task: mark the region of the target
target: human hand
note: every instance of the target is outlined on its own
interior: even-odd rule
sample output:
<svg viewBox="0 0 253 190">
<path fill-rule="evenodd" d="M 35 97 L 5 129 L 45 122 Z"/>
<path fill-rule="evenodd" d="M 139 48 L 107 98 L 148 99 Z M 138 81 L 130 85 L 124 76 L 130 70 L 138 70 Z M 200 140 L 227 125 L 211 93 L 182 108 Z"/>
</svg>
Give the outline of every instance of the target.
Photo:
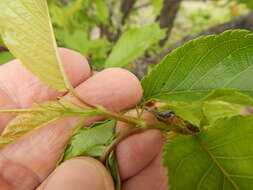
<svg viewBox="0 0 253 190">
<path fill-rule="evenodd" d="M 92 158 L 86 157 L 80 157 L 67 161 L 55 169 L 55 166 L 64 148 L 70 137 L 71 131 L 78 118 L 74 117 L 65 118 L 34 131 L 22 137 L 13 143 L 8 145 L 0 150 L 0 189 L 3 190 L 75 190 L 83 189 L 92 190 L 114 190 L 113 183 L 110 175 L 104 166 L 98 161 Z M 133 107 L 140 101 L 142 93 L 141 86 L 139 82 L 134 75 L 125 70 L 117 68 L 107 69 L 89 78 L 90 70 L 88 63 L 80 54 L 66 49 L 60 49 L 60 55 L 66 71 L 71 82 L 80 96 L 88 102 L 92 104 L 100 104 L 112 110 L 121 110 Z M 122 190 L 167 190 L 165 170 L 162 166 L 161 161 L 162 138 L 158 130 L 148 130 L 143 133 L 134 135 L 121 142 L 117 147 L 117 157 L 120 169 L 120 173 L 123 184 Z M 31 107 L 33 102 L 42 102 L 56 99 L 59 96 L 64 95 L 51 88 L 44 85 L 34 76 L 21 66 L 22 65 L 16 60 L 10 64 L 6 64 L 0 67 L 0 109 L 14 109 Z M 15 115 L 0 115 L 0 132 Z M 119 126 L 126 125 L 120 122 Z M 152 117 L 148 115 L 145 117 Z"/>
</svg>

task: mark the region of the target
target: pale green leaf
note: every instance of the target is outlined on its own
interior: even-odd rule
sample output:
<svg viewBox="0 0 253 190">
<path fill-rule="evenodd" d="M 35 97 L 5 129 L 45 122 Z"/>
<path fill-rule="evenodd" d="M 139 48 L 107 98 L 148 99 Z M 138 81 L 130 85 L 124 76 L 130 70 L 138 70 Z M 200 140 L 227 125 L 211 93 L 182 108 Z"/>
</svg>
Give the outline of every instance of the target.
<svg viewBox="0 0 253 190">
<path fill-rule="evenodd" d="M 85 55 L 87 55 L 88 51 L 88 42 L 89 44 L 88 37 L 88 33 L 82 30 L 77 29 L 72 33 L 68 32 L 64 30 L 60 30 L 56 29 L 55 31 L 57 39 L 61 41 L 65 46 L 69 48 L 77 51 Z"/>
<path fill-rule="evenodd" d="M 239 90 L 241 92 L 253 96 L 253 77 L 253 35 L 244 30 L 236 30 L 232 31 L 227 31 L 219 35 L 214 35 L 198 38 L 187 43 L 183 46 L 177 49 L 164 58 L 162 62 L 155 67 L 142 81 L 142 85 L 144 90 L 144 101 L 149 101 L 153 99 L 164 101 L 189 101 L 198 100 L 204 97 L 214 89 L 219 88 L 234 88 Z"/>
<path fill-rule="evenodd" d="M 20 114 L 12 120 L 9 123 L 5 128 L 2 135 L 0 137 L 0 147 L 1 147 L 17 139 L 27 133 L 44 126 L 52 122 L 64 117 L 71 116 L 79 116 L 83 118 L 86 118 L 97 115 L 97 111 L 94 109 L 87 109 L 83 110 L 80 106 L 74 104 L 69 101 L 63 99 L 61 102 L 56 101 L 46 102 L 40 104 L 36 107 L 32 109 L 18 110 L 0 110 L 0 113 L 13 113 Z"/>
<path fill-rule="evenodd" d="M 20 59 L 24 66 L 46 84 L 55 88 L 60 91 L 66 91 L 69 86 L 67 79 L 60 61 L 54 36 L 47 7 L 46 0 L 0 0 L 0 32 L 5 43 L 13 55 Z"/>
<path fill-rule="evenodd" d="M 204 114 L 205 118 L 209 124 L 221 118 L 230 117 L 238 115 L 242 115 L 244 110 L 244 106 L 238 105 L 230 104 L 226 102 L 218 101 L 207 101 L 203 103 L 202 108 L 202 113 Z"/>
<path fill-rule="evenodd" d="M 95 0 L 94 2 L 96 6 L 97 12 L 98 17 L 100 21 L 104 24 L 107 24 L 108 22 L 109 13 L 109 9 L 108 9 L 107 5 L 106 5 L 104 0 Z"/>
<path fill-rule="evenodd" d="M 149 0 L 152 5 L 153 5 L 154 9 L 154 13 L 156 14 L 160 13 L 161 10 L 163 6 L 163 0 Z"/>
<path fill-rule="evenodd" d="M 71 140 L 68 144 L 67 146 L 60 162 L 79 156 L 87 156 L 100 157 L 104 151 L 106 147 L 106 145 L 108 145 L 114 134 L 115 125 L 116 121 L 114 120 L 110 120 L 108 121 L 98 122 L 94 123 L 91 127 L 84 127 L 78 128 Z"/>
<path fill-rule="evenodd" d="M 220 101 L 216 101 L 212 100 L 213 101 L 206 101 L 184 102 L 176 102 L 174 101 L 167 104 L 161 107 L 160 106 L 160 110 L 165 111 L 172 110 L 176 115 L 185 120 L 196 126 L 201 127 L 208 125 L 212 123 L 221 118 L 227 117 L 231 117 L 237 115 L 242 115 L 244 112 L 244 106 L 235 104 L 231 104 L 227 102 Z"/>
<path fill-rule="evenodd" d="M 164 150 L 164 164 L 168 169 L 169 190 L 179 190 L 183 189 L 192 190 L 246 190 L 253 189 L 253 137 L 252 139 L 253 120 L 253 116 L 237 116 L 229 119 L 222 119 L 217 121 L 207 130 L 193 136 L 179 136 L 167 143 Z"/>
<path fill-rule="evenodd" d="M 239 92 L 235 89 L 217 89 L 213 91 L 201 100 L 205 101 L 209 101 L 212 100 L 228 102 L 229 103 L 253 107 L 253 99 L 249 96 L 245 94 L 243 94 Z"/>
<path fill-rule="evenodd" d="M 165 34 L 165 31 L 161 29 L 157 23 L 154 24 L 148 25 L 147 25 L 137 28 L 131 29 L 122 34 L 122 35 L 114 47 L 105 64 L 105 67 L 120 67 L 124 66 L 129 63 L 143 54 L 148 47 L 149 47 L 155 42 L 163 38 Z"/>
<path fill-rule="evenodd" d="M 52 22 L 56 24 L 61 27 L 65 27 L 64 28 L 69 30 L 70 20 L 68 19 L 70 19 L 68 14 L 66 14 L 66 8 L 62 7 L 58 7 L 57 5 L 54 5 L 50 7 L 50 12 L 52 16 Z"/>
<path fill-rule="evenodd" d="M 52 16 L 53 23 L 57 24 L 58 26 L 62 27 L 69 32 L 73 32 L 73 27 L 74 29 L 73 23 L 73 19 L 76 14 L 84 8 L 84 6 L 85 2 L 82 0 L 76 0 L 70 3 L 66 6 L 61 7 L 55 4 L 52 4 L 50 7 L 50 12 Z"/>
</svg>

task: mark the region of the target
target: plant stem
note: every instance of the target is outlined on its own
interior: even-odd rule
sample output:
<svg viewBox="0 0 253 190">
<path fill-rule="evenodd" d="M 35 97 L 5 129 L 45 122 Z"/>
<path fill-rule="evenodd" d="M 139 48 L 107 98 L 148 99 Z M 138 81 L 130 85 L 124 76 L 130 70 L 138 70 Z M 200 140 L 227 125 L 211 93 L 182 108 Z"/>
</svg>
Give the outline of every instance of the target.
<svg viewBox="0 0 253 190">
<path fill-rule="evenodd" d="M 81 98 L 75 91 L 72 87 L 70 88 L 69 89 L 70 94 L 74 96 L 76 98 L 83 104 L 86 106 L 87 106 L 91 108 L 96 108 L 96 106 L 95 106 L 91 104 L 90 104 Z"/>
<path fill-rule="evenodd" d="M 111 151 L 123 140 L 129 136 L 134 134 L 142 132 L 143 130 L 139 128 L 136 127 L 134 128 L 123 129 L 121 133 L 120 132 L 118 137 L 113 140 L 109 146 L 107 146 L 103 154 L 100 158 L 101 162 L 105 164 L 108 157 Z"/>
<path fill-rule="evenodd" d="M 145 120 L 127 116 L 120 114 L 107 110 L 101 110 L 101 116 L 103 116 L 116 119 L 117 120 L 122 121 L 126 123 L 132 124 L 134 127 L 137 126 L 138 126 L 143 129 L 159 129 L 163 131 L 173 131 L 177 133 L 182 134 L 192 135 L 192 132 L 187 129 L 183 128 L 180 128 L 179 126 L 155 120 Z"/>
</svg>

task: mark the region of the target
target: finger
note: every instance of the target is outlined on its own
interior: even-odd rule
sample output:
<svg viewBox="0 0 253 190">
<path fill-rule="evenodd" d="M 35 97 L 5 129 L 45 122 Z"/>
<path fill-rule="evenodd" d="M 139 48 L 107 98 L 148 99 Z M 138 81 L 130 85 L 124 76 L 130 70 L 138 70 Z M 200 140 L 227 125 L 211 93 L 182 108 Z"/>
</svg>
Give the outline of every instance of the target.
<svg viewBox="0 0 253 190">
<path fill-rule="evenodd" d="M 61 95 L 58 91 L 50 87 L 45 85 L 41 82 L 32 74 L 22 66 L 18 60 L 15 60 L 0 67 L 0 109 L 7 109 L 24 108 L 29 107 L 35 102 L 40 102 L 52 100 Z M 68 77 L 73 86 L 76 86 L 88 78 L 90 74 L 90 70 L 89 65 L 87 61 L 83 56 L 76 52 L 61 48 L 59 50 L 60 56 Z M 3 128 L 13 116 L 0 115 L 0 133 Z"/>
<path fill-rule="evenodd" d="M 79 157 L 81 158 L 76 158 L 68 161 L 64 163 L 55 170 L 42 184 L 37 190 L 85 190 L 83 189 L 92 190 L 114 190 L 114 185 L 111 176 L 103 165 L 98 161 L 92 158 L 84 157 Z"/>
<path fill-rule="evenodd" d="M 54 168 L 56 163 L 60 156 L 62 151 L 68 140 L 70 138 L 71 130 L 77 121 L 77 118 L 65 118 L 30 133 L 4 148 L 0 152 L 0 173 L 7 177 L 2 178 L 8 182 L 15 185 L 18 190 L 22 187 L 24 181 L 26 181 L 28 186 L 32 189 L 45 179 Z M 95 75 L 86 81 L 77 88 L 77 93 L 90 103 L 95 104 L 99 103 L 109 108 L 116 109 L 124 109 L 129 108 L 136 104 L 140 101 L 142 93 L 141 86 L 137 78 L 131 73 L 123 69 L 111 68 L 103 71 Z M 14 168 L 25 175 L 19 177 L 10 174 L 14 169 L 7 169 L 10 167 Z M 98 89 L 94 88 L 93 86 L 97 86 Z M 94 90 L 94 92 L 90 92 L 90 90 Z"/>
<path fill-rule="evenodd" d="M 162 138 L 160 131 L 156 130 L 149 130 L 142 133 L 131 136 L 126 139 L 120 143 L 117 147 L 117 157 L 120 169 L 121 178 L 122 180 L 126 180 L 131 177 L 137 174 L 141 171 L 148 165 L 150 164 L 150 163 L 159 152 L 161 148 L 163 143 Z M 141 118 L 148 119 L 155 119 L 154 116 L 148 113 L 144 113 Z M 122 123 L 124 122 L 119 122 L 118 127 L 125 127 L 128 125 L 124 123 Z M 127 114 L 128 115 L 136 116 L 136 112 L 135 110 Z"/>
<path fill-rule="evenodd" d="M 142 88 L 140 83 L 136 76 L 124 69 L 118 68 L 109 68 L 111 69 L 106 69 L 101 72 L 96 74 L 88 80 L 77 87 L 78 94 L 86 101 L 96 105 L 102 105 L 108 109 L 116 111 L 132 107 L 139 103 L 142 97 Z"/>
<path fill-rule="evenodd" d="M 144 169 L 138 174 L 135 176 L 124 182 L 122 189 L 123 190 L 149 190 L 153 190 L 157 189 L 162 190 L 168 190 L 166 170 L 162 165 L 162 153 L 160 153 L 150 164 L 149 166 Z"/>
</svg>

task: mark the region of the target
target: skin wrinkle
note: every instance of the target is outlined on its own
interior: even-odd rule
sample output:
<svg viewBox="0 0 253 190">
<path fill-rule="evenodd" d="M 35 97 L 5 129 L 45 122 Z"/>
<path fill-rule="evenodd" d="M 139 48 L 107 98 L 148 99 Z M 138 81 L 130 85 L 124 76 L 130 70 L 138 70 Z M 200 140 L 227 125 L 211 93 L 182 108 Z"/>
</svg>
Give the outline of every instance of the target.
<svg viewBox="0 0 253 190">
<path fill-rule="evenodd" d="M 1 184 L 3 180 L 3 183 L 8 185 L 11 187 L 13 187 L 13 190 L 14 190 L 17 188 L 20 190 L 29 190 L 35 188 L 38 184 L 42 183 L 41 182 L 37 174 L 28 168 L 23 166 L 23 165 L 16 163 L 13 162 L 9 159 L 1 152 L 0 153 L 0 182 Z M 13 173 L 17 174 L 14 177 Z M 19 172 L 14 172 L 17 171 Z"/>
<path fill-rule="evenodd" d="M 3 84 L 1 80 L 0 81 L 0 90 L 4 93 L 5 93 L 6 96 L 9 97 L 12 102 L 17 106 L 17 109 L 20 109 L 21 108 L 18 103 L 17 98 L 14 96 L 12 96 L 12 92 L 11 94 L 7 87 Z"/>
<path fill-rule="evenodd" d="M 1 88 L 1 82 L 0 85 L 0 105 L 1 109 L 14 109 L 18 108 L 18 107 L 17 103 L 16 105 L 13 99 L 8 95 L 6 91 L 3 90 L 3 88 Z M 11 119 L 15 117 L 17 115 L 15 114 L 0 114 L 0 134 L 1 134 L 5 127 Z"/>
</svg>

